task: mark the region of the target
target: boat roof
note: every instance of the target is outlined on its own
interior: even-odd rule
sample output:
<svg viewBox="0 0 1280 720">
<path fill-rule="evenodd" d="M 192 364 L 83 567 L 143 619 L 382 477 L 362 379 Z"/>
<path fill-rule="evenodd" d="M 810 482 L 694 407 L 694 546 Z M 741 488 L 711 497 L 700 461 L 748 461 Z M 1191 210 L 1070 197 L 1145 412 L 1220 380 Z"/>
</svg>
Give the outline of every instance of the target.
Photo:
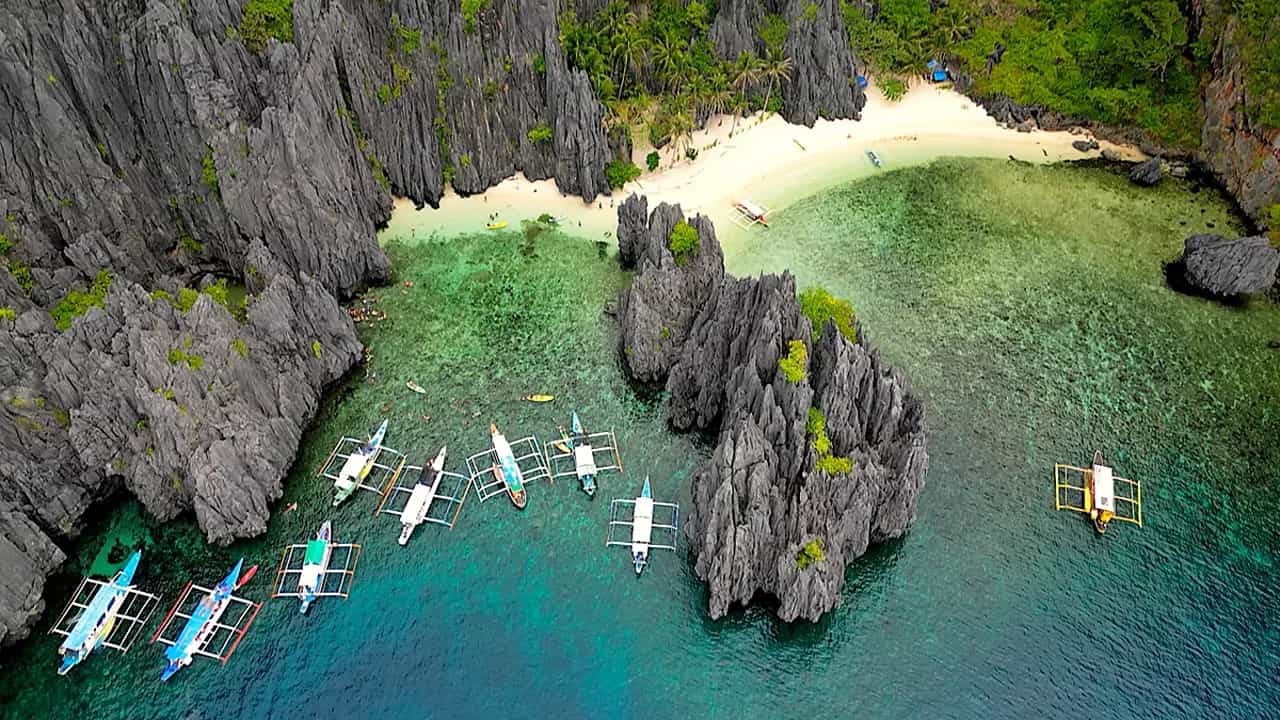
<svg viewBox="0 0 1280 720">
<path fill-rule="evenodd" d="M 1110 466 L 1094 465 L 1092 469 L 1094 505 L 1098 509 L 1115 513 L 1115 500 L 1113 470 Z"/>
<path fill-rule="evenodd" d="M 750 201 L 745 199 L 738 201 L 738 204 L 749 213 L 758 217 L 764 215 L 765 213 L 764 209 Z"/>
</svg>

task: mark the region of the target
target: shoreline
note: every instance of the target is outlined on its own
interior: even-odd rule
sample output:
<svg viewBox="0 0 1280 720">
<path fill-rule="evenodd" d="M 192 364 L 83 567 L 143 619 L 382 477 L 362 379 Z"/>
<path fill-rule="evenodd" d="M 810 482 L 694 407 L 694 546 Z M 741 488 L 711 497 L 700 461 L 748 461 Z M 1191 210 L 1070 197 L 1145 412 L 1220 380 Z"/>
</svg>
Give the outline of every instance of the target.
<svg viewBox="0 0 1280 720">
<path fill-rule="evenodd" d="M 813 128 L 788 123 L 780 116 L 760 113 L 738 120 L 735 133 L 733 116 L 712 116 L 688 145 L 699 152 L 694 162 L 678 157 L 673 143 L 660 151 L 660 166 L 611 194 L 589 202 L 560 192 L 552 179 L 532 181 L 519 172 L 481 193 L 464 198 L 448 188 L 438 208 L 416 208 L 408 198 L 396 198 L 383 238 L 414 238 L 422 225 L 447 234 L 483 231 L 490 216 L 516 230 L 520 220 L 548 213 L 561 219 L 561 227 L 591 238 L 613 240 L 617 205 L 633 192 L 648 196 L 650 203 L 677 202 L 687 214 L 703 213 L 713 219 L 721 236 L 730 241 L 744 232 L 736 225 L 732 202 L 746 198 L 776 212 L 820 189 L 897 168 L 920 165 L 945 156 L 1009 158 L 1040 164 L 1098 158 L 1103 150 L 1112 150 L 1128 161 L 1147 158 L 1139 149 L 1098 139 L 1099 149 L 1081 153 L 1070 145 L 1075 140 L 1094 137 L 1090 132 L 1079 135 L 1063 130 L 1022 132 L 1001 126 L 983 107 L 955 90 L 917 81 L 899 102 L 889 102 L 874 84 L 869 87 L 862 120 L 819 120 Z M 651 147 L 646 141 L 634 146 L 632 159 L 642 170 Z M 865 154 L 874 149 L 884 166 L 875 169 Z"/>
</svg>

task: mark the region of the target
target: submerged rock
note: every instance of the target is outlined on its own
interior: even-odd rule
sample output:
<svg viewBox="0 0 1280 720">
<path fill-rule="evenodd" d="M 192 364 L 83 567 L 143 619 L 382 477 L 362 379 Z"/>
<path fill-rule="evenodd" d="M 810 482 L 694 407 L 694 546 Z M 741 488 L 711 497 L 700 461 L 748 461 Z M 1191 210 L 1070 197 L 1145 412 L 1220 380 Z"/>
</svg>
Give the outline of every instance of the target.
<svg viewBox="0 0 1280 720">
<path fill-rule="evenodd" d="M 1163 179 L 1163 168 L 1161 159 L 1157 156 L 1137 164 L 1132 168 L 1129 174 L 1129 180 L 1135 184 L 1142 186 L 1149 187 L 1156 185 Z"/>
<path fill-rule="evenodd" d="M 632 286 L 623 293 L 622 304 L 647 310 L 621 314 L 624 367 L 634 379 L 664 383 L 670 398 L 666 415 L 674 428 L 717 432 L 718 442 L 710 460 L 693 471 L 693 506 L 684 523 L 698 577 L 709 583 L 709 614 L 717 619 L 762 591 L 779 598 L 779 618 L 815 620 L 839 604 L 848 563 L 862 555 L 870 544 L 901 536 L 911 523 L 928 464 L 923 405 L 898 374 L 881 361 L 856 328 L 854 338 L 846 338 L 830 323 L 815 337 L 809 320 L 800 310 L 794 278 L 787 273 L 743 280 L 724 275 L 721 249 L 708 220 L 698 217 L 690 223 L 700 228 L 698 256 L 679 266 L 666 246 L 667 231 L 682 217 L 678 207 L 661 204 L 645 219 L 646 201 L 633 195 L 619 210 L 619 237 L 623 261 L 639 268 Z M 825 455 L 850 460 L 846 468 L 828 466 L 835 474 L 818 470 L 814 416 L 824 416 Z M 780 364 L 795 340 L 807 347 L 802 378 L 788 378 Z M 665 343 L 637 342 L 656 335 Z M 661 301 L 678 298 L 695 303 Z"/>
<path fill-rule="evenodd" d="M 1193 290 L 1217 296 L 1234 296 L 1239 294 L 1264 292 L 1276 282 L 1277 269 L 1280 265 L 1280 252 L 1271 246 L 1268 238 L 1263 235 L 1234 239 L 1212 234 L 1200 234 L 1185 238 L 1183 256 L 1175 264 L 1186 284 Z"/>
</svg>

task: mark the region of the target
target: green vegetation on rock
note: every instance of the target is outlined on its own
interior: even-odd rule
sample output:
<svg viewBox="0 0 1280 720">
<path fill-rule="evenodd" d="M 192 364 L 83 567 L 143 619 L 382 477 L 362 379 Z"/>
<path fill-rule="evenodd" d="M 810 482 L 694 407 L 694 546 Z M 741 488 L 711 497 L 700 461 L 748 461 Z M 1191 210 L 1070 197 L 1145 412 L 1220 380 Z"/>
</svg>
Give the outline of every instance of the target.
<svg viewBox="0 0 1280 720">
<path fill-rule="evenodd" d="M 552 130 L 548 124 L 544 123 L 540 123 L 527 132 L 527 136 L 530 141 L 536 144 L 544 143 L 550 141 L 552 137 Z"/>
<path fill-rule="evenodd" d="M 815 538 L 803 546 L 796 556 L 796 561 L 798 568 L 802 570 L 813 564 L 822 562 L 825 558 L 822 542 L 820 538 Z"/>
<path fill-rule="evenodd" d="M 476 23 L 478 14 L 488 5 L 489 0 L 461 0 L 461 7 L 465 32 L 470 33 L 476 29 Z"/>
<path fill-rule="evenodd" d="M 851 342 L 856 342 L 855 314 L 853 306 L 849 301 L 834 297 L 823 287 L 811 287 L 799 292 L 798 297 L 802 313 L 810 320 L 815 339 L 819 338 L 828 321 L 833 321 L 841 334 Z"/>
<path fill-rule="evenodd" d="M 206 153 L 201 157 L 202 175 L 202 180 L 206 187 L 216 195 L 220 197 L 220 188 L 216 165 L 213 155 L 213 149 L 208 147 Z"/>
<path fill-rule="evenodd" d="M 293 0 L 249 0 L 245 6 L 238 35 L 247 49 L 258 54 L 265 49 L 270 38 L 274 38 L 281 42 L 293 42 Z"/>
<path fill-rule="evenodd" d="M 796 339 L 789 342 L 787 356 L 780 358 L 778 362 L 779 367 L 788 381 L 794 384 L 799 384 L 807 378 L 806 364 L 807 360 L 807 349 L 803 341 Z"/>
<path fill-rule="evenodd" d="M 641 173 L 640 168 L 633 163 L 628 161 L 624 161 L 615 159 L 606 165 L 606 174 L 610 187 L 615 189 L 620 188 L 639 177 Z"/>
<path fill-rule="evenodd" d="M 810 407 L 808 414 L 806 430 L 813 438 L 813 447 L 818 456 L 815 466 L 817 470 L 829 475 L 849 474 L 853 468 L 852 458 L 835 456 L 832 453 L 831 442 L 825 428 L 825 416 L 817 407 Z"/>
<path fill-rule="evenodd" d="M 59 330 L 66 330 L 70 328 L 74 319 L 82 315 L 92 307 L 103 307 L 105 298 L 113 279 L 113 275 L 105 269 L 99 271 L 88 291 L 70 291 L 50 312 Z"/>
<path fill-rule="evenodd" d="M 677 265 L 682 266 L 694 255 L 699 251 L 700 243 L 697 229 L 681 219 L 672 229 L 668 239 L 668 247 L 673 255 Z"/>
<path fill-rule="evenodd" d="M 249 353 L 248 347 L 244 340 L 237 337 L 232 341 L 231 346 L 232 350 L 238 354 L 242 358 L 247 358 Z"/>
<path fill-rule="evenodd" d="M 10 273 L 19 286 L 24 292 L 29 293 L 34 286 L 34 279 L 32 275 L 30 267 L 24 263 L 17 261 L 8 261 L 7 266 Z"/>
<path fill-rule="evenodd" d="M 322 357 L 322 348 L 320 343 L 318 340 L 314 340 L 311 344 L 311 348 L 314 356 L 318 359 Z"/>
<path fill-rule="evenodd" d="M 0 307 L 0 321 L 15 321 L 17 316 L 15 309 L 11 307 Z"/>
</svg>

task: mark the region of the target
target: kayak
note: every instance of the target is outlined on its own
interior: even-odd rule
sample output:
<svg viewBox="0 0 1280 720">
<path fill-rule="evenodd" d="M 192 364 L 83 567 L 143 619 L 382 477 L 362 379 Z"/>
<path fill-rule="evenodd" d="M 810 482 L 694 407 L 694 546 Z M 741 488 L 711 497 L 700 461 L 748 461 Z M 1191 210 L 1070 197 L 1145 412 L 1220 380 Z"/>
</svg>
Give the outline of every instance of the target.
<svg viewBox="0 0 1280 720">
<path fill-rule="evenodd" d="M 422 386 L 411 380 L 406 381 L 406 387 L 415 393 L 425 395 L 426 391 Z"/>
<path fill-rule="evenodd" d="M 531 394 L 524 397 L 523 399 L 530 402 L 541 403 L 552 402 L 555 396 L 546 394 Z"/>
<path fill-rule="evenodd" d="M 497 230 L 505 228 L 509 225 L 507 221 L 498 221 L 486 224 L 486 229 L 491 230 Z"/>
</svg>

